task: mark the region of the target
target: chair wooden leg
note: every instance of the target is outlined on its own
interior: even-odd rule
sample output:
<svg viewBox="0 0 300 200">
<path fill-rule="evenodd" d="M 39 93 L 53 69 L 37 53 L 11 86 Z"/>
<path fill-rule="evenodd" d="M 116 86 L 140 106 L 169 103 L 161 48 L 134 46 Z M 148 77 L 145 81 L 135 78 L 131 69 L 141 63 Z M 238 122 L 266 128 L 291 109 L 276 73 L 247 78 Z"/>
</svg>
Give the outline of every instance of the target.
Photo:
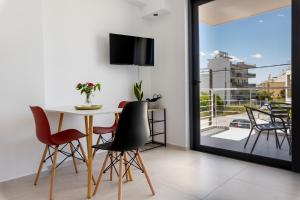
<svg viewBox="0 0 300 200">
<path fill-rule="evenodd" d="M 110 152 L 108 152 L 106 156 L 103 164 L 98 177 L 95 188 L 93 193 L 93 197 L 95 195 L 100 185 L 101 180 L 103 176 L 103 173 L 105 169 L 108 158 L 110 156 Z"/>
<path fill-rule="evenodd" d="M 140 163 L 143 170 L 148 183 L 152 193 L 152 195 L 155 195 L 155 192 L 149 176 L 144 164 L 140 154 L 138 150 L 137 153 L 137 159 L 139 160 L 139 164 Z"/>
<path fill-rule="evenodd" d="M 81 141 L 78 141 L 80 150 L 81 152 L 86 165 L 87 165 L 88 168 L 87 158 L 84 150 L 80 142 Z M 92 179 L 95 186 L 96 182 L 94 176 L 92 176 Z"/>
<path fill-rule="evenodd" d="M 121 152 L 120 156 L 119 165 L 119 176 L 118 191 L 118 200 L 122 200 L 122 180 L 123 174 L 122 170 L 123 164 L 123 155 Z"/>
<path fill-rule="evenodd" d="M 100 134 L 97 140 L 96 144 L 97 146 L 100 142 L 101 136 Z M 94 149 L 93 154 L 93 160 L 97 151 L 97 149 Z"/>
<path fill-rule="evenodd" d="M 54 157 L 52 167 L 52 172 L 51 176 L 50 189 L 49 200 L 52 200 L 53 198 L 53 197 L 54 181 L 56 173 L 56 165 L 58 150 L 58 146 L 56 146 L 55 149 L 54 153 Z"/>
<path fill-rule="evenodd" d="M 126 178 L 126 182 L 130 181 L 129 180 L 129 171 L 126 172 L 126 171 L 128 167 L 128 165 L 127 161 L 128 163 L 127 154 L 125 151 L 124 156 L 124 160 L 125 164 L 124 162 L 125 168 L 126 176 L 125 174 Z"/>
<path fill-rule="evenodd" d="M 128 175 L 129 181 L 133 181 L 133 177 L 132 172 L 130 165 L 129 164 Z M 124 157 L 126 156 L 126 160 L 128 161 L 127 156 L 128 153 L 126 151 Z M 130 157 L 129 156 L 129 158 L 130 158 Z"/>
<path fill-rule="evenodd" d="M 41 171 L 43 166 L 44 162 L 48 149 L 48 145 L 45 145 L 45 148 L 41 159 L 40 162 L 37 174 L 36 175 L 35 182 L 34 180 L 34 185 L 37 185 L 40 174 Z"/>
<path fill-rule="evenodd" d="M 110 181 L 113 181 L 113 166 L 112 166 L 110 168 Z M 113 162 L 113 154 L 110 154 L 110 164 L 112 165 Z"/>
<path fill-rule="evenodd" d="M 74 149 L 71 143 L 68 145 L 70 146 L 70 150 L 72 155 L 73 164 L 74 166 L 75 172 L 77 175 L 78 171 L 76 162 L 76 158 L 74 156 Z"/>
</svg>

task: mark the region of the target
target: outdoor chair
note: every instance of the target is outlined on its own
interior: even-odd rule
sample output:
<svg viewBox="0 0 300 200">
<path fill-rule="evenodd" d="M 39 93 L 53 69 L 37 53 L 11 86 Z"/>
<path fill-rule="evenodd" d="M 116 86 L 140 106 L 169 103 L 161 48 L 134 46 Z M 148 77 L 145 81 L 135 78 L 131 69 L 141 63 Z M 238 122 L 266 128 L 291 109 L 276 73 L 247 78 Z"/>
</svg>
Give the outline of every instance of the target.
<svg viewBox="0 0 300 200">
<path fill-rule="evenodd" d="M 244 146 L 245 149 L 251 136 L 253 130 L 257 131 L 259 133 L 258 134 L 253 145 L 250 153 L 252 154 L 255 147 L 260 136 L 262 132 L 267 131 L 267 132 L 274 131 L 275 135 L 275 139 L 276 147 L 280 149 L 281 147 L 281 143 L 280 145 L 277 131 L 282 131 L 285 135 L 288 141 L 289 147 L 291 146 L 290 137 L 289 139 L 285 121 L 280 117 L 268 112 L 264 111 L 251 107 L 245 106 L 251 125 L 251 130 Z M 253 112 L 256 112 L 263 115 L 268 116 L 269 120 L 262 124 L 258 124 L 254 116 Z"/>
<path fill-rule="evenodd" d="M 292 137 L 291 136 L 291 112 L 291 105 L 290 103 L 276 102 L 271 102 L 268 108 L 269 108 L 270 112 L 274 115 L 283 119 L 288 130 L 288 134 L 285 134 L 283 139 L 282 140 L 280 144 L 282 147 L 283 142 L 285 141 L 286 137 L 290 137 L 289 138 L 291 142 Z"/>
</svg>

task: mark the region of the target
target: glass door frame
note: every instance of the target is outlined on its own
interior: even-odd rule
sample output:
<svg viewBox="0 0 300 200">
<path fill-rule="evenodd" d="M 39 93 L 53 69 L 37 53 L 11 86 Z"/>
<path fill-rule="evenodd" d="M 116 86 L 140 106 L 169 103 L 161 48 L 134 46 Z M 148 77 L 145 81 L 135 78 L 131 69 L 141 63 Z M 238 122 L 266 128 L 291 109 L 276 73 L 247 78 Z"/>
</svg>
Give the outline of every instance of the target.
<svg viewBox="0 0 300 200">
<path fill-rule="evenodd" d="M 297 85 L 300 85 L 300 79 L 295 78 L 300 76 L 300 5 L 300 1 L 296 0 L 292 0 L 292 59 L 292 89 L 291 87 L 292 95 L 292 111 L 293 115 L 292 120 L 293 127 L 292 144 L 292 162 L 255 155 L 212 147 L 201 145 L 200 130 L 200 102 L 199 95 L 200 91 L 199 84 L 200 83 L 199 68 L 200 59 L 199 52 L 199 45 L 201 41 L 199 41 L 199 24 L 198 7 L 201 5 L 214 1 L 215 0 L 188 0 L 188 26 L 188 32 L 189 36 L 188 40 L 189 50 L 189 88 L 190 130 L 190 149 L 210 153 L 233 158 L 262 164 L 291 170 L 296 172 L 300 172 L 300 134 L 295 134 L 300 132 L 300 124 L 297 119 L 300 121 L 300 92 L 297 93 Z"/>
</svg>

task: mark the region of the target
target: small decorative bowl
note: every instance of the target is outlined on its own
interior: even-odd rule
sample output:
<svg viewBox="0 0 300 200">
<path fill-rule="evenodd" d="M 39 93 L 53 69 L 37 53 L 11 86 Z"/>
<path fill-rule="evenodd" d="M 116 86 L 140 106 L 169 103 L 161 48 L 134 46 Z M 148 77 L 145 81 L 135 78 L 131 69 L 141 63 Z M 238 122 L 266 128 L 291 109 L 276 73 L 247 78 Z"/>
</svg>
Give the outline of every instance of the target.
<svg viewBox="0 0 300 200">
<path fill-rule="evenodd" d="M 79 105 L 75 106 L 75 109 L 78 110 L 98 110 L 102 108 L 104 106 L 100 105 Z"/>
</svg>

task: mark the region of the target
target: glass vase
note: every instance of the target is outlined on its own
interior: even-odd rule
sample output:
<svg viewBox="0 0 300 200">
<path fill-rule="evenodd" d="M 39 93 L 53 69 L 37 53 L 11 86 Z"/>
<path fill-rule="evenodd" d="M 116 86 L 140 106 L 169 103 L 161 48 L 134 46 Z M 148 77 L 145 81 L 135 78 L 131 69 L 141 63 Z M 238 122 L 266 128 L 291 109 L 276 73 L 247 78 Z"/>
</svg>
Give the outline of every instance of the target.
<svg viewBox="0 0 300 200">
<path fill-rule="evenodd" d="M 88 106 L 92 105 L 91 96 L 93 95 L 89 94 L 86 94 L 85 105 L 90 105 Z"/>
</svg>

